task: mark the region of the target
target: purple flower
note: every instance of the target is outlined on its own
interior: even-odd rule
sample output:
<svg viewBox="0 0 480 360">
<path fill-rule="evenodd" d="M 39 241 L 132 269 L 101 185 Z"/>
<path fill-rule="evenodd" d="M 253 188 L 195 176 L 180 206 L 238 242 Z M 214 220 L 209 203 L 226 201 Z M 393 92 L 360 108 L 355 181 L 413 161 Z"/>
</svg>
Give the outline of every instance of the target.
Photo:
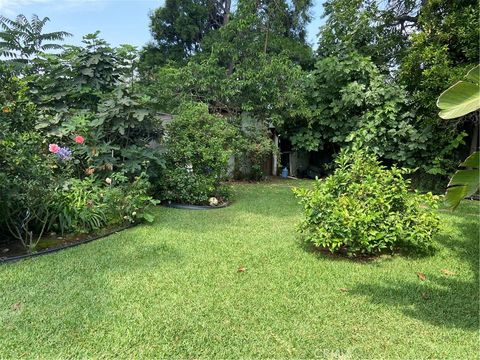
<svg viewBox="0 0 480 360">
<path fill-rule="evenodd" d="M 66 161 L 64 160 L 69 160 L 71 159 L 72 151 L 67 147 L 61 147 L 56 154 L 60 159 Z"/>
</svg>

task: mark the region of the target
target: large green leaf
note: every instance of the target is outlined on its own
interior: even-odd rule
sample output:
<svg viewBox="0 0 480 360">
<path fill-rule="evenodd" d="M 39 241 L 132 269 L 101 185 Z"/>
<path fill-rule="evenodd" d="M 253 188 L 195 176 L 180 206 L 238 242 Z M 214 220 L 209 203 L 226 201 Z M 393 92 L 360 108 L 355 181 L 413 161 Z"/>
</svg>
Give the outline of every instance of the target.
<svg viewBox="0 0 480 360">
<path fill-rule="evenodd" d="M 460 166 L 468 167 L 471 169 L 463 169 L 456 172 L 448 185 L 445 199 L 449 208 L 455 209 L 463 198 L 470 196 L 478 191 L 480 184 L 480 174 L 479 167 L 480 153 L 477 151 L 469 156 Z"/>
<path fill-rule="evenodd" d="M 442 110 L 439 114 L 440 117 L 444 119 L 452 119 L 460 117 L 477 110 L 480 108 L 480 86 L 471 82 L 459 81 L 441 94 L 437 102 L 437 106 Z"/>
<path fill-rule="evenodd" d="M 480 82 L 480 64 L 470 70 L 465 77 L 467 81 L 477 84 L 479 84 Z"/>
</svg>

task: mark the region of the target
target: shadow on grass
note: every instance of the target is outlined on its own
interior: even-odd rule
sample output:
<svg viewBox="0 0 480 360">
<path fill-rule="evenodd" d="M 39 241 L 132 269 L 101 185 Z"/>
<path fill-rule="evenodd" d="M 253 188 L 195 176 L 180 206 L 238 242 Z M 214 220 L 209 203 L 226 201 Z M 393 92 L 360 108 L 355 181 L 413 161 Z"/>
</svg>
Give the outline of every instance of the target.
<svg viewBox="0 0 480 360">
<path fill-rule="evenodd" d="M 370 297 L 372 303 L 382 303 L 393 306 L 401 306 L 404 315 L 439 326 L 451 328 L 458 328 L 475 331 L 479 328 L 479 315 L 478 311 L 479 301 L 479 219 L 475 216 L 467 216 L 460 214 L 450 214 L 450 221 L 454 234 L 444 233 L 437 236 L 437 243 L 447 249 L 450 256 L 458 258 L 462 262 L 468 264 L 474 278 L 463 279 L 458 275 L 438 275 L 426 273 L 426 281 L 419 281 L 415 279 L 405 279 L 389 284 L 372 284 L 368 283 L 362 284 L 351 290 L 350 294 L 355 294 Z"/>
<path fill-rule="evenodd" d="M 478 312 L 478 295 L 476 285 L 470 281 L 465 281 L 457 278 L 429 275 L 425 282 L 411 281 L 396 281 L 395 284 L 388 285 L 362 284 L 352 289 L 349 294 L 366 296 L 371 298 L 372 303 L 381 303 L 393 306 L 400 306 L 405 315 L 438 326 L 471 330 L 477 330 L 479 325 Z"/>
</svg>

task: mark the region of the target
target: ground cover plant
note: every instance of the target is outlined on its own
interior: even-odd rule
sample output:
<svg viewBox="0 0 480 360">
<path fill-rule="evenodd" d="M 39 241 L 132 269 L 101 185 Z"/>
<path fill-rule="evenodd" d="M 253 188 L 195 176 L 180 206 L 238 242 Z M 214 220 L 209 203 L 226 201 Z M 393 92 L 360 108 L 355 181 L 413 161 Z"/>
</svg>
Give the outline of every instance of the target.
<svg viewBox="0 0 480 360">
<path fill-rule="evenodd" d="M 0 266 L 0 344 L 3 358 L 66 357 L 110 357 L 229 358 L 336 358 L 349 359 L 372 358 L 415 358 L 476 359 L 478 347 L 479 202 L 464 201 L 455 212 L 439 210 L 442 230 L 434 239 L 438 251 L 431 257 L 382 256 L 371 262 L 352 261 L 307 250 L 301 245 L 293 225 L 301 219 L 300 208 L 290 188 L 313 186 L 308 181 L 286 181 L 272 183 L 236 185 L 236 202 L 229 207 L 212 211 L 188 211 L 158 207 L 154 224 L 136 227 L 89 244 L 50 255 Z"/>
</svg>

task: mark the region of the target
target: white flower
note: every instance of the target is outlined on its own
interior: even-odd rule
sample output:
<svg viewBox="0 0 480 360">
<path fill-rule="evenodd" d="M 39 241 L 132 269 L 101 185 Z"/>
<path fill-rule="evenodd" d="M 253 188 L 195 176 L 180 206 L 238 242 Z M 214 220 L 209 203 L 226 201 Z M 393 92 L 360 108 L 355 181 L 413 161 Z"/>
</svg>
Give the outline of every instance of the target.
<svg viewBox="0 0 480 360">
<path fill-rule="evenodd" d="M 133 213 L 132 211 L 132 216 L 136 216 L 137 213 L 134 211 Z"/>
<path fill-rule="evenodd" d="M 105 180 L 105 182 L 109 185 L 111 185 L 112 181 L 112 179 L 107 177 Z"/>
<path fill-rule="evenodd" d="M 208 199 L 210 206 L 217 206 L 218 204 L 218 199 L 216 197 L 212 197 Z"/>
</svg>

